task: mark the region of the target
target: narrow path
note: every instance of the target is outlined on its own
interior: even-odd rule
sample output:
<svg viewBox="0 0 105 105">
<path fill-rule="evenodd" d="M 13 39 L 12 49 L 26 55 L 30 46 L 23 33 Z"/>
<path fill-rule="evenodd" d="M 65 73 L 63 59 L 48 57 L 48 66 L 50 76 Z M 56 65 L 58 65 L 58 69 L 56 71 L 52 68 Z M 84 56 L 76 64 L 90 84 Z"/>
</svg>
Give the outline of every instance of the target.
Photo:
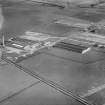
<svg viewBox="0 0 105 105">
<path fill-rule="evenodd" d="M 14 97 L 23 92 L 31 87 L 32 87 L 38 84 L 39 83 L 41 82 L 39 81 L 36 82 L 24 88 L 19 90 L 20 91 L 16 91 L 4 97 L 3 96 L 0 100 L 0 103 L 3 103 L 8 100 Z"/>
<path fill-rule="evenodd" d="M 100 86 L 99 86 L 88 91 L 87 93 L 80 97 L 86 98 L 84 97 L 88 97 L 92 95 L 101 91 L 105 89 L 105 84 L 104 84 Z"/>
</svg>

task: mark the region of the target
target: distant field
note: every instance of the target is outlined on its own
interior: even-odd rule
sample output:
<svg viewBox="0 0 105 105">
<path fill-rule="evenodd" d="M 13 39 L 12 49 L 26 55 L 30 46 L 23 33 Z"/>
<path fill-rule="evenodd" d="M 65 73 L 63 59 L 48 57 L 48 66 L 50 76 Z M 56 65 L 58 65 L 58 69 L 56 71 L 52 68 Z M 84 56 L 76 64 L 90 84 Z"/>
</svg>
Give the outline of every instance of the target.
<svg viewBox="0 0 105 105">
<path fill-rule="evenodd" d="M 90 22 L 96 22 L 100 21 L 105 18 L 105 14 L 97 13 L 92 13 L 86 12 L 88 13 L 84 12 L 79 12 L 81 13 L 77 13 L 77 14 L 73 16 L 84 20 L 92 21 Z"/>
</svg>

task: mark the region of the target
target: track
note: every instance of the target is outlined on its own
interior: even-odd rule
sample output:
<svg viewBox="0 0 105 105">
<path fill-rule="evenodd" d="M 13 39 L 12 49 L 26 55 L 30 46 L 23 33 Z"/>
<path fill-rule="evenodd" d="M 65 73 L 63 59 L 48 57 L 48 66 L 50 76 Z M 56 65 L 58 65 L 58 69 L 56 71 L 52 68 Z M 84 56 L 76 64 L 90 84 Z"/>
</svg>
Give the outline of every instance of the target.
<svg viewBox="0 0 105 105">
<path fill-rule="evenodd" d="M 65 8 L 65 6 L 54 3 L 53 3 L 46 1 L 47 2 L 43 1 L 35 0 L 34 1 L 30 0 L 31 1 L 27 0 L 24 2 L 29 3 L 29 2 L 32 3 L 38 3 L 44 6 L 44 5 L 47 6 L 57 7 L 61 9 Z"/>
<path fill-rule="evenodd" d="M 71 97 L 77 101 L 84 105 L 94 105 L 90 103 L 84 99 L 79 96 L 77 96 L 72 93 L 73 92 L 66 89 L 58 84 L 52 81 L 45 78 L 38 74 L 34 71 L 32 71 L 24 67 L 19 64 L 15 63 L 12 61 L 6 58 L 2 58 L 3 60 L 10 64 L 15 65 L 18 69 L 19 67 L 19 70 L 23 71 L 33 77 L 48 85 L 57 90 L 65 95 L 69 97 Z"/>
</svg>

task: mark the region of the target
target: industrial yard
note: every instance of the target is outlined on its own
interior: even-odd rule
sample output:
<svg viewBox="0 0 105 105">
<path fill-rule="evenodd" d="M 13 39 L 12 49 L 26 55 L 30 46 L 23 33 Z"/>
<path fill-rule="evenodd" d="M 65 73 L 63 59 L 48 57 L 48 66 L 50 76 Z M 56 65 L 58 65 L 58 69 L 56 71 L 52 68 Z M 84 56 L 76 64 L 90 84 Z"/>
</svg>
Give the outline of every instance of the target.
<svg viewBox="0 0 105 105">
<path fill-rule="evenodd" d="M 105 105 L 105 18 L 105 13 L 104 0 L 100 4 L 96 4 L 99 2 L 92 2 L 92 5 L 90 5 L 90 0 L 89 0 L 88 4 L 74 0 L 75 2 L 70 3 L 62 2 L 55 2 L 48 0 L 50 2 L 41 2 L 47 0 L 16 0 L 0 0 L 1 7 L 0 8 L 2 12 L 0 19 L 1 23 L 0 38 L 0 105 Z"/>
</svg>

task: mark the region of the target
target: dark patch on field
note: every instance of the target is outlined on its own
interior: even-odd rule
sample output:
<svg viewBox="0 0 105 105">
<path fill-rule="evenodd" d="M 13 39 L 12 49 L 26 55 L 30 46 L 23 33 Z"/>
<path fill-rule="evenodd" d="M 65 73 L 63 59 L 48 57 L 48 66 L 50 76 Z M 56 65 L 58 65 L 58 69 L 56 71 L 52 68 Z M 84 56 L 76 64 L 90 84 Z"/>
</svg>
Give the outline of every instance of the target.
<svg viewBox="0 0 105 105">
<path fill-rule="evenodd" d="M 100 21 L 105 18 L 105 14 L 97 13 L 93 13 L 83 12 L 79 12 L 81 13 L 77 13 L 77 14 L 73 16 L 79 18 L 79 19 L 88 20 L 86 21 L 96 22 Z"/>
</svg>

